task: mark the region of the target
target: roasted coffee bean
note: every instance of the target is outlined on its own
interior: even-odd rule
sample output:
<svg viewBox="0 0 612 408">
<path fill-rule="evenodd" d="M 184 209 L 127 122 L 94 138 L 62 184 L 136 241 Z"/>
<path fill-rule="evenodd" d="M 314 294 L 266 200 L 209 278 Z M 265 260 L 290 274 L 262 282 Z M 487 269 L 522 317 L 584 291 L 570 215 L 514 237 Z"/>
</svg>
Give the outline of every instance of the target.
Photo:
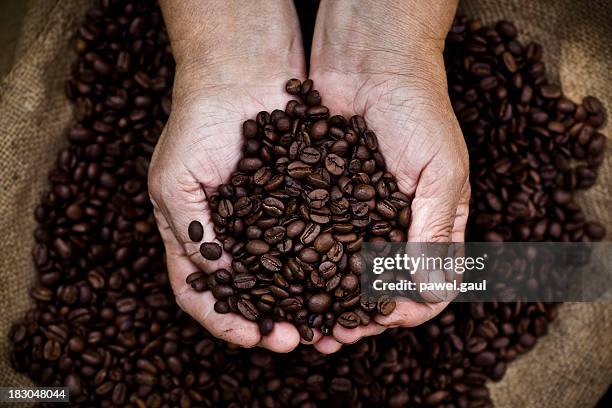
<svg viewBox="0 0 612 408">
<path fill-rule="evenodd" d="M 337 322 L 342 326 L 346 328 L 354 328 L 358 326 L 359 326 L 360 322 L 359 321 L 359 317 L 353 312 L 344 312 L 338 317 Z"/>
<path fill-rule="evenodd" d="M 288 164 L 287 171 L 288 175 L 294 178 L 299 179 L 303 178 L 309 175 L 312 171 L 311 166 L 303 162 L 299 161 L 295 161 Z"/>
<path fill-rule="evenodd" d="M 248 320 L 252 321 L 256 321 L 259 316 L 259 312 L 254 304 L 248 300 L 241 297 L 237 302 L 237 307 L 242 316 Z"/>
<path fill-rule="evenodd" d="M 260 258 L 260 262 L 263 267 L 267 270 L 273 272 L 277 272 L 281 270 L 282 266 L 282 262 L 278 258 L 274 256 L 269 254 L 265 254 Z"/>
<path fill-rule="evenodd" d="M 329 199 L 329 192 L 324 189 L 317 189 L 312 191 L 308 195 L 308 202 L 310 207 L 316 209 L 320 209 L 324 207 L 328 203 Z"/>
<path fill-rule="evenodd" d="M 329 153 L 325 158 L 325 167 L 328 172 L 334 176 L 338 176 L 342 175 L 345 169 L 346 163 L 344 159 L 333 153 Z"/>
<path fill-rule="evenodd" d="M 279 217 L 284 214 L 285 206 L 282 201 L 276 198 L 272 197 L 268 197 L 263 200 L 262 207 L 266 214 L 272 217 Z"/>
<path fill-rule="evenodd" d="M 310 223 L 306 225 L 306 226 L 300 237 L 300 242 L 306 245 L 310 244 L 316 240 L 319 235 L 321 230 L 321 226 L 316 223 Z"/>
<path fill-rule="evenodd" d="M 215 312 L 222 314 L 229 313 L 230 309 L 228 303 L 222 300 L 219 300 L 215 302 L 214 307 Z"/>
<path fill-rule="evenodd" d="M 249 254 L 254 255 L 262 255 L 267 253 L 270 249 L 270 248 L 269 244 L 264 241 L 260 240 L 250 240 L 246 245 L 246 250 Z"/>
<path fill-rule="evenodd" d="M 202 224 L 198 221 L 193 221 L 189 224 L 188 231 L 188 235 L 190 239 L 194 242 L 198 242 L 202 240 L 203 236 L 203 228 Z"/>
<path fill-rule="evenodd" d="M 375 197 L 376 192 L 374 188 L 370 185 L 364 184 L 359 184 L 354 187 L 353 192 L 353 196 L 358 200 L 363 201 L 367 201 Z"/>
<path fill-rule="evenodd" d="M 311 165 L 316 164 L 321 158 L 321 154 L 318 149 L 317 149 L 313 147 L 304 147 L 306 148 L 302 149 L 299 155 L 300 160 L 305 163 Z"/>
<path fill-rule="evenodd" d="M 328 279 L 335 275 L 337 270 L 337 268 L 336 264 L 330 261 L 325 261 L 319 265 L 319 273 L 324 279 Z"/>
<path fill-rule="evenodd" d="M 295 238 L 301 235 L 304 231 L 306 227 L 306 223 L 301 220 L 297 220 L 292 222 L 287 226 L 287 236 L 290 238 Z"/>
<path fill-rule="evenodd" d="M 386 316 L 390 314 L 395 310 L 396 304 L 395 300 L 392 299 L 387 297 L 382 297 L 378 302 L 377 307 L 378 311 L 381 315 Z"/>
<path fill-rule="evenodd" d="M 306 324 L 301 324 L 298 328 L 301 338 L 308 342 L 312 341 L 314 337 L 314 333 L 312 329 Z"/>
<path fill-rule="evenodd" d="M 242 273 L 243 274 L 238 274 L 233 277 L 233 283 L 235 287 L 242 290 L 249 289 L 253 288 L 256 284 L 257 280 L 255 276 L 250 274 Z"/>
<path fill-rule="evenodd" d="M 323 139 L 326 135 L 329 129 L 327 120 L 322 119 L 313 123 L 311 127 L 311 135 L 314 140 L 319 140 Z"/>
<path fill-rule="evenodd" d="M 295 79 L 290 79 L 286 84 L 286 90 L 289 94 L 294 95 L 299 95 L 302 89 L 302 85 L 301 80 L 293 78 Z"/>
<path fill-rule="evenodd" d="M 268 317 L 264 317 L 264 318 L 259 320 L 258 323 L 259 330 L 262 336 L 265 336 L 269 334 L 273 331 L 274 326 L 274 322 L 272 318 Z"/>
<path fill-rule="evenodd" d="M 218 243 L 212 242 L 203 242 L 200 247 L 200 252 L 202 256 L 206 259 L 211 260 L 216 260 L 220 258 L 222 253 L 222 248 Z"/>
<path fill-rule="evenodd" d="M 331 233 L 327 232 L 318 235 L 314 241 L 313 246 L 316 251 L 320 253 L 325 253 L 329 251 L 335 242 Z"/>
<path fill-rule="evenodd" d="M 318 262 L 319 258 L 319 254 L 313 249 L 308 247 L 299 251 L 298 256 L 299 259 L 304 262 L 310 264 Z"/>
<path fill-rule="evenodd" d="M 275 244 L 281 241 L 285 237 L 286 231 L 285 227 L 279 226 L 275 226 L 266 230 L 263 235 L 264 235 L 264 240 L 269 244 Z"/>
<path fill-rule="evenodd" d="M 332 302 L 331 296 L 326 293 L 317 294 L 312 296 L 308 299 L 307 305 L 309 309 L 314 313 L 321 313 L 327 310 L 331 306 Z"/>
</svg>

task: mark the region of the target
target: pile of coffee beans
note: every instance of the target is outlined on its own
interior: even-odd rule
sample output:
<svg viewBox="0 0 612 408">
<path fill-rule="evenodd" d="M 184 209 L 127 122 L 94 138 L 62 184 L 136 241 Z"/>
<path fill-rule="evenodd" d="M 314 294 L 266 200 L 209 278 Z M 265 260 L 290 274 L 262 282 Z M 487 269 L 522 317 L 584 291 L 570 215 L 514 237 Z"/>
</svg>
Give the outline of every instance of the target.
<svg viewBox="0 0 612 408">
<path fill-rule="evenodd" d="M 49 173 L 49 188 L 35 214 L 37 221 L 33 258 L 39 277 L 30 293 L 37 305 L 11 329 L 12 364 L 40 386 L 69 386 L 72 406 L 184 407 L 391 406 L 491 407 L 486 381 L 501 379 L 509 362 L 535 345 L 556 315 L 556 305 L 537 303 L 487 303 L 453 304 L 433 320 L 415 329 L 394 329 L 345 347 L 332 356 L 324 356 L 305 345 L 284 356 L 259 349 L 241 349 L 214 338 L 176 306 L 165 270 L 162 245 L 147 196 L 146 177 L 150 157 L 169 112 L 174 65 L 160 11 L 154 1 L 101 1 L 88 15 L 76 38 L 77 58 L 66 91 L 75 105 L 76 123 L 68 134 L 69 145 L 60 152 L 55 168 Z M 556 203 L 550 189 L 572 192 L 571 184 L 561 180 L 560 174 L 575 174 L 576 187 L 586 188 L 597 163 L 597 123 L 601 114 L 595 99 L 586 99 L 582 105 L 542 99 L 543 69 L 535 46 L 521 46 L 507 22 L 494 29 L 460 18 L 450 34 L 446 52 L 451 92 L 471 151 L 481 153 L 472 155 L 473 188 L 472 221 L 467 239 L 520 239 L 519 219 L 528 226 L 532 239 L 575 239 L 574 231 L 584 231 L 580 239 L 595 239 L 604 233 L 598 224 L 586 222 L 573 226 L 577 206 Z M 505 85 L 512 118 L 506 121 L 498 114 L 505 98 L 497 99 L 495 89 L 483 90 L 481 80 L 466 71 L 464 61 L 486 62 L 500 89 Z M 524 83 L 538 90 L 521 103 L 504 67 L 510 52 Z M 592 130 L 588 143 L 566 125 L 567 144 L 558 143 L 561 136 L 550 129 L 558 116 Z M 550 138 L 527 131 L 537 111 L 547 116 L 545 129 Z M 523 187 L 534 208 L 533 216 L 516 216 Z M 573 160 L 582 148 L 587 164 L 563 171 L 568 148 Z M 539 186 L 548 204 L 540 206 L 533 186 Z M 464 113 L 471 106 L 478 106 L 476 115 Z M 573 115 L 559 110 L 575 106 Z M 527 178 L 520 178 L 522 160 Z M 511 184 L 506 172 L 516 175 Z"/>
<path fill-rule="evenodd" d="M 363 116 L 331 116 L 311 80 L 290 79 L 286 85 L 287 92 L 301 99 L 288 101 L 285 111 L 260 112 L 255 119 L 243 123 L 243 155 L 228 184 L 221 184 L 209 200 L 217 237 L 232 257 L 232 272 L 222 268 L 210 276 L 196 271 L 186 279 L 197 290 L 210 289 L 217 300 L 215 310 L 220 313 L 235 312 L 252 321 L 258 321 L 261 334 L 266 335 L 273 329 L 274 321 L 294 322 L 304 340 L 313 340 L 313 328 L 319 328 L 324 335 L 330 335 L 335 322 L 348 329 L 369 324 L 372 313 L 388 315 L 395 309 L 395 301 L 387 297 L 369 300 L 361 296 L 360 280 L 365 264 L 359 253 L 363 242 L 405 242 L 411 214 L 411 198 L 399 191 L 394 176 L 386 171 L 384 158 L 379 151 L 376 134 L 368 129 Z M 221 256 L 221 247 L 213 242 L 203 242 L 199 248 L 204 259 L 215 260 Z M 188 227 L 189 236 L 195 243 L 202 240 L 203 226 L 197 221 L 192 221 Z"/>
<path fill-rule="evenodd" d="M 512 23 L 499 22 L 495 28 L 483 26 L 481 22 L 458 18 L 447 38 L 446 63 L 451 99 L 469 148 L 471 168 L 472 201 L 469 228 L 470 238 L 475 241 L 599 241 L 605 236 L 605 230 L 600 223 L 586 220 L 583 212 L 574 199 L 574 191 L 591 187 L 595 182 L 598 169 L 604 158 L 605 136 L 596 130 L 605 122 L 604 109 L 600 101 L 592 96 L 585 97 L 580 105 L 563 96 L 561 88 L 548 80 L 542 60 L 542 47 L 537 43 L 521 44 L 517 39 L 518 31 Z"/>
</svg>

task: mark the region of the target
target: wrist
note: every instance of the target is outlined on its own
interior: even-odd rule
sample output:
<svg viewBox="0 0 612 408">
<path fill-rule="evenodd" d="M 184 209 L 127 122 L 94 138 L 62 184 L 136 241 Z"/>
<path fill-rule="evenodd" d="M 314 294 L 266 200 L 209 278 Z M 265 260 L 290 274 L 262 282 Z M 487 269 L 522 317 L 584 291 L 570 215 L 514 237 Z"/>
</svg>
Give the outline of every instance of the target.
<svg viewBox="0 0 612 408">
<path fill-rule="evenodd" d="M 262 2 L 243 2 L 239 0 L 226 0 L 212 4 L 198 0 L 161 0 L 161 5 L 170 38 L 176 65 L 176 71 L 183 83 L 191 82 L 204 86 L 227 85 L 242 83 L 249 80 L 259 80 L 285 71 L 304 72 L 303 49 L 299 25 L 292 2 L 277 0 Z"/>
<path fill-rule="evenodd" d="M 444 76 L 443 54 L 444 41 L 455 11 L 454 1 L 437 2 L 380 0 L 363 0 L 357 3 L 350 0 L 322 0 L 317 20 L 317 27 L 313 44 L 313 67 L 317 70 L 332 70 L 351 73 L 386 74 L 403 75 L 418 70 Z"/>
</svg>

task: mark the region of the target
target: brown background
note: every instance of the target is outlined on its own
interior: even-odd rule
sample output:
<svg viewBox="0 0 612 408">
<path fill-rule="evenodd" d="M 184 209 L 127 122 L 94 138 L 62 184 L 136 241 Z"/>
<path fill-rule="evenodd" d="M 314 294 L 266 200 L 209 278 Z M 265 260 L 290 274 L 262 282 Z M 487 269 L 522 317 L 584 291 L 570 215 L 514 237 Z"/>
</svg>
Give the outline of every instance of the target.
<svg viewBox="0 0 612 408">
<path fill-rule="evenodd" d="M 46 176 L 54 161 L 57 152 L 65 143 L 64 133 L 71 120 L 70 106 L 63 95 L 63 84 L 74 56 L 70 49 L 72 34 L 80 21 L 90 0 L 31 0 L 18 36 L 12 36 L 5 30 L 6 18 L 0 19 L 3 34 L 0 43 L 17 38 L 0 58 L 0 77 L 7 72 L 0 85 L 0 250 L 0 386 L 27 385 L 27 379 L 13 372 L 7 362 L 9 350 L 7 335 L 11 322 L 21 317 L 31 305 L 26 293 L 35 275 L 30 256 L 34 223 L 32 212 L 46 186 Z M 612 376 L 612 304 L 567 304 L 562 307 L 558 321 L 552 325 L 550 334 L 539 342 L 534 350 L 511 365 L 504 380 L 490 387 L 493 397 L 498 407 L 592 407 L 605 390 Z M 482 18 L 486 22 L 493 22 L 503 18 L 517 22 L 524 41 L 535 39 L 544 45 L 544 55 L 549 73 L 561 83 L 565 92 L 576 101 L 589 94 L 597 95 L 612 111 L 612 27 L 610 20 L 612 13 L 612 2 L 605 0 L 590 1 L 552 0 L 531 1 L 507 0 L 466 0 L 461 5 L 461 11 L 469 16 Z M 601 220 L 612 232 L 612 143 L 608 142 L 607 155 L 597 185 L 581 198 L 588 216 Z M 6 6 L 6 0 L 0 0 L 0 15 L 5 10 L 11 10 L 18 20 L 21 13 L 19 6 Z M 11 30 L 16 30 L 17 20 L 10 20 Z M 609 122 L 604 132 L 611 134 Z"/>
</svg>

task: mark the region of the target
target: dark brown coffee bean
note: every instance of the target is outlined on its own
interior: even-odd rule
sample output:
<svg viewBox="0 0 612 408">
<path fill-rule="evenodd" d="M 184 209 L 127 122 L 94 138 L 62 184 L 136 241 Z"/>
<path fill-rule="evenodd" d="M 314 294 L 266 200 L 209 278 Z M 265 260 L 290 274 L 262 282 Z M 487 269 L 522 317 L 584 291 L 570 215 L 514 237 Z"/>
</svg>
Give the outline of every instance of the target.
<svg viewBox="0 0 612 408">
<path fill-rule="evenodd" d="M 396 304 L 395 300 L 392 299 L 388 297 L 382 297 L 378 302 L 377 307 L 378 311 L 381 315 L 386 316 L 392 313 L 395 308 Z"/>
<path fill-rule="evenodd" d="M 265 254 L 260 258 L 260 262 L 263 267 L 267 270 L 273 272 L 278 272 L 281 270 L 282 266 L 282 262 L 278 258 L 274 256 L 269 254 Z"/>
<path fill-rule="evenodd" d="M 328 203 L 329 199 L 329 192 L 324 189 L 315 189 L 308 194 L 308 201 L 310 207 L 316 209 L 320 209 L 324 207 Z"/>
<path fill-rule="evenodd" d="M 222 253 L 222 248 L 218 243 L 212 242 L 205 242 L 200 245 L 200 252 L 203 257 L 208 260 L 216 260 L 220 258 Z"/>
<path fill-rule="evenodd" d="M 300 237 L 300 242 L 305 245 L 308 245 L 314 242 L 319 235 L 321 230 L 321 225 L 314 223 L 308 223 L 305 227 Z"/>
<path fill-rule="evenodd" d="M 301 220 L 297 220 L 292 222 L 287 226 L 287 236 L 292 239 L 297 237 L 301 235 L 306 227 L 306 223 Z"/>
<path fill-rule="evenodd" d="M 332 302 L 331 296 L 327 293 L 318 294 L 311 296 L 308 300 L 307 305 L 309 309 L 314 313 L 321 313 L 327 310 L 331 306 Z"/>
<path fill-rule="evenodd" d="M 330 261 L 325 261 L 319 265 L 319 273 L 324 279 L 328 279 L 335 275 L 337 270 L 336 264 Z"/>
<path fill-rule="evenodd" d="M 325 157 L 325 167 L 329 173 L 335 176 L 339 176 L 343 174 L 345 167 L 345 160 L 335 154 L 331 153 Z"/>
<path fill-rule="evenodd" d="M 234 295 L 234 290 L 231 286 L 227 285 L 216 284 L 218 285 L 212 285 L 212 292 L 215 297 L 216 298 L 222 300 L 226 299 L 231 296 Z"/>
<path fill-rule="evenodd" d="M 354 328 L 358 326 L 359 326 L 360 322 L 359 321 L 359 317 L 353 312 L 345 312 L 338 316 L 337 323 L 346 328 Z"/>
<path fill-rule="evenodd" d="M 312 341 L 314 337 L 314 333 L 312 329 L 306 324 L 301 324 L 298 328 L 301 338 L 308 342 Z"/>
<path fill-rule="evenodd" d="M 248 300 L 241 297 L 237 302 L 237 307 L 242 316 L 248 320 L 252 321 L 256 321 L 259 317 L 259 312 L 254 304 Z"/>
<path fill-rule="evenodd" d="M 219 300 L 215 302 L 214 307 L 215 312 L 219 313 L 220 314 L 225 314 L 230 312 L 230 309 L 228 303 L 224 301 L 220 300 Z"/>
<path fill-rule="evenodd" d="M 324 138 L 328 132 L 329 129 L 327 120 L 321 119 L 312 124 L 311 129 L 311 135 L 314 140 L 320 140 Z"/>
<path fill-rule="evenodd" d="M 318 262 L 319 258 L 319 255 L 314 249 L 310 248 L 303 248 L 303 249 L 299 251 L 298 258 L 302 261 L 306 263 L 310 263 L 310 264 Z"/>
<path fill-rule="evenodd" d="M 273 319 L 269 317 L 265 317 L 258 322 L 259 329 L 262 336 L 266 336 L 272 332 L 274 327 L 274 323 Z"/>
<path fill-rule="evenodd" d="M 335 242 L 331 233 L 323 233 L 318 235 L 314 241 L 313 246 L 316 251 L 320 253 L 325 253 L 329 251 Z"/>
<path fill-rule="evenodd" d="M 203 236 L 203 228 L 202 224 L 198 221 L 192 221 L 189 225 L 188 230 L 188 234 L 190 239 L 194 242 L 198 242 L 202 240 Z"/>
<path fill-rule="evenodd" d="M 307 164 L 300 161 L 294 161 L 288 165 L 287 172 L 290 176 L 294 178 L 299 179 L 303 178 L 309 175 L 312 171 L 311 166 Z"/>
<path fill-rule="evenodd" d="M 357 199 L 361 201 L 367 201 L 371 199 L 375 196 L 376 192 L 374 188 L 370 185 L 364 184 L 359 184 L 354 187 L 353 192 L 353 196 Z"/>
<path fill-rule="evenodd" d="M 282 201 L 276 198 L 272 197 L 268 197 L 263 200 L 262 207 L 266 214 L 272 217 L 278 217 L 282 216 L 285 210 L 285 206 Z"/>
<path fill-rule="evenodd" d="M 249 241 L 246 245 L 246 250 L 249 254 L 254 255 L 262 255 L 267 253 L 270 249 L 269 244 L 264 241 L 260 240 L 251 240 L 253 241 Z"/>
<path fill-rule="evenodd" d="M 248 157 L 240 160 L 239 165 L 239 170 L 247 172 L 252 172 L 257 170 L 263 166 L 263 163 L 261 159 L 254 157 Z"/>
<path fill-rule="evenodd" d="M 248 274 L 238 274 L 233 277 L 233 283 L 235 287 L 242 290 L 249 289 L 253 288 L 256 285 L 257 281 L 254 275 Z"/>
<path fill-rule="evenodd" d="M 302 89 L 302 85 L 300 80 L 294 78 L 287 81 L 285 88 L 288 93 L 292 95 L 296 95 L 300 93 Z"/>
</svg>

